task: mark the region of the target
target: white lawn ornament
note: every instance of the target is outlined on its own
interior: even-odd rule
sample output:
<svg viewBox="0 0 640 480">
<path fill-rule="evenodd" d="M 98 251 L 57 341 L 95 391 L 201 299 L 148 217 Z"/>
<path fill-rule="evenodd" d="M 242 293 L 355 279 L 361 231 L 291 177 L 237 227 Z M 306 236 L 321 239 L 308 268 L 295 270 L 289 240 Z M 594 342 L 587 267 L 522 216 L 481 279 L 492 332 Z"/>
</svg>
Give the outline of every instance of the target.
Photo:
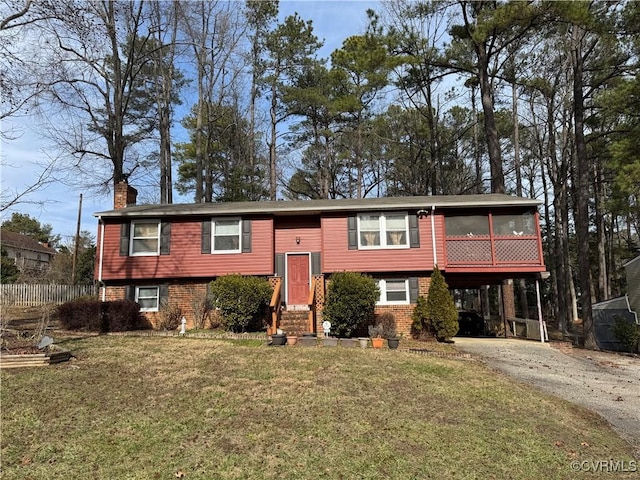
<svg viewBox="0 0 640 480">
<path fill-rule="evenodd" d="M 183 316 L 181 320 L 181 329 L 179 333 L 182 335 L 184 335 L 186 332 L 186 318 Z"/>
</svg>

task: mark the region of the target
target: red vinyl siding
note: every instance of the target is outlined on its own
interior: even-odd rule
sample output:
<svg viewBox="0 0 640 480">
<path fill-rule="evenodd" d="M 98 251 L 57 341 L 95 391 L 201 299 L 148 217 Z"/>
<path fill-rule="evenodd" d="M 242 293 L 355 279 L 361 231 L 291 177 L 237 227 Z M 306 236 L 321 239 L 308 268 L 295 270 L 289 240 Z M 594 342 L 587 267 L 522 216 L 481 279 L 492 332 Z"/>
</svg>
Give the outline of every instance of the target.
<svg viewBox="0 0 640 480">
<path fill-rule="evenodd" d="M 312 252 L 321 251 L 322 247 L 322 237 L 319 219 L 310 219 L 308 220 L 296 218 L 283 220 L 277 219 L 275 225 L 275 253 L 282 253 L 305 252 Z M 295 240 L 299 238 L 299 243 Z"/>
<path fill-rule="evenodd" d="M 339 271 L 380 272 L 422 271 L 427 270 L 432 270 L 434 263 L 432 248 L 431 221 L 429 217 L 421 218 L 419 222 L 420 248 L 394 249 L 348 250 L 348 230 L 346 217 L 324 217 L 322 220 L 323 272 L 329 273 Z M 441 248 L 442 238 L 442 222 L 436 220 L 436 238 L 437 248 Z M 441 256 L 440 249 L 437 256 Z"/>
<path fill-rule="evenodd" d="M 120 224 L 105 224 L 105 238 L 103 258 L 103 280 L 117 280 L 190 277 L 213 277 L 231 273 L 237 273 L 251 275 L 268 275 L 273 273 L 274 266 L 273 249 L 273 221 L 269 219 L 253 219 L 252 224 L 252 251 L 248 253 L 220 254 L 201 254 L 201 220 L 190 219 L 188 220 L 172 220 L 170 255 L 150 256 L 119 256 Z M 100 244 L 98 244 L 98 263 L 99 261 Z"/>
</svg>

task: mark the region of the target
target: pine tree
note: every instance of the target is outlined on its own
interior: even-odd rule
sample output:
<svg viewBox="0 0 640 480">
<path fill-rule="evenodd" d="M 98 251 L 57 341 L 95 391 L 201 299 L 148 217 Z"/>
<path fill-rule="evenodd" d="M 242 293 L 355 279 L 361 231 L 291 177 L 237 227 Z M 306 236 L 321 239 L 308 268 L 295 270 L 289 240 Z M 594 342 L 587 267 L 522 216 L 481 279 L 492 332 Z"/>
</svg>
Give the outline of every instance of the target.
<svg viewBox="0 0 640 480">
<path fill-rule="evenodd" d="M 428 295 L 427 302 L 428 317 L 436 332 L 436 337 L 438 341 L 444 341 L 456 335 L 459 329 L 457 309 L 444 278 L 436 265 L 434 271 L 431 277 L 431 282 Z"/>
</svg>

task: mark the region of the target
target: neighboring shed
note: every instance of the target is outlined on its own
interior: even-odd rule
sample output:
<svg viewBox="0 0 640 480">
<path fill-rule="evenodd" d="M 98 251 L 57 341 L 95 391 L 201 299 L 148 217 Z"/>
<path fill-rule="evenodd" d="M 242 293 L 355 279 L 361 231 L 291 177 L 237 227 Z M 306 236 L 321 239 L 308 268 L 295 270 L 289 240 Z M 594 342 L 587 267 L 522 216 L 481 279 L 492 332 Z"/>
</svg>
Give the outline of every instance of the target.
<svg viewBox="0 0 640 480">
<path fill-rule="evenodd" d="M 616 322 L 619 318 L 628 323 L 638 325 L 637 314 L 630 309 L 628 296 L 624 296 L 592 305 L 593 319 L 595 330 L 596 342 L 601 349 L 613 351 L 627 351 L 627 347 L 619 341 L 614 332 Z"/>
<path fill-rule="evenodd" d="M 12 259 L 20 271 L 43 271 L 48 269 L 51 260 L 56 253 L 56 251 L 47 245 L 40 243 L 29 236 L 1 229 L 0 232 L 0 245 L 6 250 L 8 257 Z"/>
</svg>

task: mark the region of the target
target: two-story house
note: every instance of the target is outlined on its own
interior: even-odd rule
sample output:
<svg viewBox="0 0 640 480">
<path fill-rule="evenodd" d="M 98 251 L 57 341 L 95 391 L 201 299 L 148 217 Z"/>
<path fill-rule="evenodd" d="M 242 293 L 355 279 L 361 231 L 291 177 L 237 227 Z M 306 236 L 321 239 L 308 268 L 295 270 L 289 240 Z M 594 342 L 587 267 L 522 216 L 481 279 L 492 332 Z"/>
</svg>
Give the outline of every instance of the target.
<svg viewBox="0 0 640 480">
<path fill-rule="evenodd" d="M 50 263 L 56 251 L 47 244 L 43 244 L 32 238 L 26 235 L 1 229 L 0 232 L 0 243 L 3 249 L 7 252 L 7 256 L 13 260 L 20 271 L 38 273 L 46 272 L 49 268 Z"/>
<path fill-rule="evenodd" d="M 476 287 L 498 283 L 511 278 L 535 278 L 545 270 L 536 200 L 498 194 L 458 196 L 436 196 L 325 200 L 149 205 L 136 205 L 136 190 L 125 183 L 116 186 L 114 209 L 96 213 L 99 222 L 96 273 L 104 300 L 129 298 L 138 302 L 145 315 L 153 322 L 163 298 L 178 303 L 190 323 L 190 294 L 205 291 L 209 283 L 219 276 L 232 273 L 265 277 L 280 291 L 282 306 L 275 314 L 283 329 L 287 330 L 287 312 L 309 311 L 308 330 L 319 331 L 326 281 L 337 271 L 363 272 L 377 280 L 381 292 L 376 312 L 393 311 L 400 332 L 409 333 L 413 307 L 419 295 L 427 295 L 434 264 L 439 267 L 451 287 Z"/>
</svg>

